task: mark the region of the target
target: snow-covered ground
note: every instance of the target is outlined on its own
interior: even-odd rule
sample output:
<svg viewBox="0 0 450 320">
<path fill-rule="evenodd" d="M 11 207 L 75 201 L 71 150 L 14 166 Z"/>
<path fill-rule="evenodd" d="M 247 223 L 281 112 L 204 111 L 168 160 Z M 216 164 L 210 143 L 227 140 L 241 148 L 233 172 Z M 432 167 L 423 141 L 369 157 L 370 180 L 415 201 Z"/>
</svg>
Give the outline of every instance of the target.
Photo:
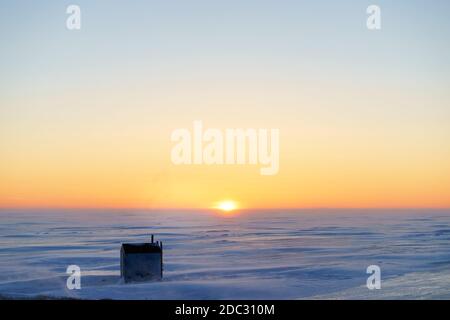
<svg viewBox="0 0 450 320">
<path fill-rule="evenodd" d="M 438 272 L 413 272 L 384 281 L 380 290 L 368 290 L 366 286 L 362 286 L 348 289 L 330 294 L 320 295 L 312 297 L 310 299 L 387 299 L 391 300 L 398 299 L 450 299 L 450 270 L 442 270 Z"/>
<path fill-rule="evenodd" d="M 391 299 L 450 298 L 450 211 L 416 210 L 393 211 L 385 210 L 311 210 L 244 212 L 230 217 L 204 212 L 145 211 L 131 210 L 88 211 L 64 210 L 55 211 L 1 210 L 0 215 L 0 297 L 70 297 L 94 299 L 104 298 L 123 299 L 295 299 L 316 298 L 337 299 Z M 119 277 L 119 251 L 121 242 L 147 242 L 151 233 L 164 242 L 164 280 L 155 282 L 135 284 L 123 284 Z M 373 264 L 380 265 L 382 274 L 382 289 L 369 291 L 366 286 L 366 267 Z M 82 274 L 81 290 L 67 290 L 66 285 L 66 267 L 74 264 L 80 266 Z"/>
</svg>

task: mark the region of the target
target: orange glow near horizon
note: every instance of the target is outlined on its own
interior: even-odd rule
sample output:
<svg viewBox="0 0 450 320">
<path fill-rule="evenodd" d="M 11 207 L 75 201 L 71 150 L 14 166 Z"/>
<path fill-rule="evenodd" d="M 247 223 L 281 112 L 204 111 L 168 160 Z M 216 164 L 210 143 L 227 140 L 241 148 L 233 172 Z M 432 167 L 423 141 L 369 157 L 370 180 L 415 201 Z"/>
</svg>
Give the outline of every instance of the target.
<svg viewBox="0 0 450 320">
<path fill-rule="evenodd" d="M 60 154 L 56 154 L 48 145 L 40 148 L 26 148 L 16 144 L 21 152 L 16 155 L 11 151 L 5 152 L 0 164 L 0 207 L 125 208 L 166 208 L 207 209 L 219 199 L 232 199 L 239 202 L 239 208 L 359 208 L 450 208 L 450 166 L 442 150 L 429 148 L 429 152 L 413 156 L 400 150 L 390 150 L 389 154 L 382 153 L 380 148 L 372 144 L 371 149 L 355 145 L 345 150 L 333 151 L 339 147 L 316 143 L 313 153 L 307 144 L 295 151 L 288 145 L 289 137 L 281 137 L 281 142 L 285 141 L 280 158 L 280 173 L 274 176 L 260 176 L 257 166 L 245 165 L 219 166 L 176 166 L 171 164 L 169 157 L 170 150 L 154 144 L 158 150 L 145 150 L 142 146 L 147 142 L 139 140 L 136 146 L 127 145 L 128 151 L 123 153 L 122 141 L 116 141 L 117 145 L 95 150 L 87 138 L 82 141 L 87 144 L 84 149 L 58 148 Z"/>
<path fill-rule="evenodd" d="M 86 145 L 84 149 L 58 149 L 61 154 L 57 154 L 48 146 L 26 148 L 16 144 L 21 152 L 15 155 L 12 150 L 5 152 L 0 164 L 0 207 L 42 207 L 161 208 L 208 209 L 218 199 L 233 199 L 239 202 L 239 208 L 312 208 L 316 207 L 355 208 L 410 208 L 415 207 L 450 208 L 450 162 L 446 162 L 442 149 L 428 147 L 429 152 L 413 156 L 400 150 L 392 150 L 387 154 L 381 153 L 381 148 L 372 144 L 371 149 L 356 145 L 338 152 L 325 144 L 315 144 L 313 153 L 308 145 L 302 147 L 305 151 L 292 149 L 288 144 L 289 137 L 282 137 L 280 142 L 287 141 L 280 157 L 280 173 L 274 176 L 261 176 L 258 171 L 259 167 L 250 165 L 214 166 L 175 166 L 170 163 L 169 149 L 157 145 L 157 150 L 146 150 L 140 145 L 145 145 L 145 141 L 141 141 L 135 146 L 127 145 L 128 150 L 125 154 L 121 140 L 114 148 L 103 146 L 103 150 L 95 150 L 87 139 L 82 139 Z"/>
</svg>

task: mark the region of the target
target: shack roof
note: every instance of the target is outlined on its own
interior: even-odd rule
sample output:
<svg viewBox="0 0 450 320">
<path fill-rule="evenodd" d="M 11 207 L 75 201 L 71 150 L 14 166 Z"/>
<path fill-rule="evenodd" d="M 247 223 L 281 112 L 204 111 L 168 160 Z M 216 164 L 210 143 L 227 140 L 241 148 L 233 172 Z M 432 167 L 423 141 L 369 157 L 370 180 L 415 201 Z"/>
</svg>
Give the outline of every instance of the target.
<svg viewBox="0 0 450 320">
<path fill-rule="evenodd" d="M 122 250 L 126 253 L 161 253 L 162 251 L 160 246 L 155 243 L 140 243 L 136 244 L 128 243 L 123 243 L 122 246 Z"/>
</svg>

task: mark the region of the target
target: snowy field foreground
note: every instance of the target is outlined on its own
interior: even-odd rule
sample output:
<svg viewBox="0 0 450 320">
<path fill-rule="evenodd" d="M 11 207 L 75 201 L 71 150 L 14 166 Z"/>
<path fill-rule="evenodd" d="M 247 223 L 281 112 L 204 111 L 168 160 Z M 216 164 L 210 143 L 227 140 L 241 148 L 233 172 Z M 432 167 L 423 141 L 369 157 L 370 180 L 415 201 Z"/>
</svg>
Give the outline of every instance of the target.
<svg viewBox="0 0 450 320">
<path fill-rule="evenodd" d="M 377 210 L 313 210 L 244 212 L 231 216 L 222 216 L 205 212 L 141 211 L 123 210 L 99 211 L 22 211 L 2 210 L 0 214 L 0 298 L 59 298 L 68 297 L 88 299 L 360 299 L 450 299 L 450 211 L 424 210 L 383 211 Z M 123 284 L 119 277 L 119 249 L 122 242 L 147 242 L 151 233 L 164 242 L 164 280 L 155 282 L 136 284 Z M 369 291 L 366 286 L 366 267 L 374 264 L 380 266 L 382 274 L 382 289 Z M 74 264 L 82 268 L 81 290 L 67 290 L 66 285 L 66 267 Z"/>
<path fill-rule="evenodd" d="M 363 299 L 367 300 L 382 299 L 396 300 L 401 299 L 441 299 L 450 300 L 450 270 L 444 270 L 439 272 L 423 272 L 411 273 L 384 281 L 380 290 L 368 290 L 366 286 L 362 286 L 348 289 L 330 294 L 320 295 L 312 297 L 310 299 Z"/>
</svg>

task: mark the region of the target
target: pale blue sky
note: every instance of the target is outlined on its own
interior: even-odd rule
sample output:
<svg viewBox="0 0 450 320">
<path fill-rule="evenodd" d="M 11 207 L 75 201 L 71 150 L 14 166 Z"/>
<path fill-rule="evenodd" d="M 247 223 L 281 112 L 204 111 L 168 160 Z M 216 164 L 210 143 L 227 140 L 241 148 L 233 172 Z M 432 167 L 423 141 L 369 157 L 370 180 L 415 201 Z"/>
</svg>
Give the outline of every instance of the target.
<svg viewBox="0 0 450 320">
<path fill-rule="evenodd" d="M 186 78 L 234 73 L 283 78 L 331 78 L 370 83 L 410 82 L 448 87 L 450 70 L 449 53 L 450 25 L 450 3 L 446 1 L 251 1 L 98 1 L 15 1 L 3 0 L 0 5 L 0 37 L 3 41 L 0 56 L 1 89 L 3 93 L 34 87 L 56 88 L 60 86 L 75 87 L 117 81 L 139 81 L 143 78 L 172 76 Z M 82 12 L 82 31 L 71 32 L 65 29 L 65 7 L 72 3 L 80 5 Z M 382 10 L 382 30 L 374 33 L 365 28 L 366 9 L 369 4 L 379 4 Z"/>
</svg>

